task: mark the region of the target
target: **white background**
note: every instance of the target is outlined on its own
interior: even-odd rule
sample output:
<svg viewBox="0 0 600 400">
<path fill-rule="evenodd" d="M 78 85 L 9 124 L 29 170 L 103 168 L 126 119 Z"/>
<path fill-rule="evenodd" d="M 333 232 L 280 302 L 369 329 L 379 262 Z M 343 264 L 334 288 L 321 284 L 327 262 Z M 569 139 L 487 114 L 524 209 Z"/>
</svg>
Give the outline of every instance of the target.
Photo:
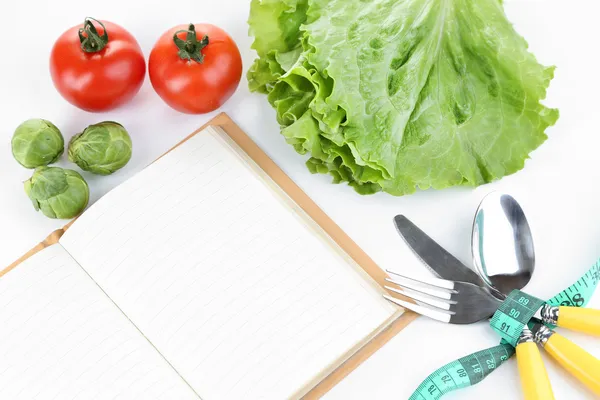
<svg viewBox="0 0 600 400">
<path fill-rule="evenodd" d="M 305 168 L 303 158 L 284 142 L 265 96 L 249 93 L 244 79 L 233 98 L 221 109 L 226 112 L 383 267 L 392 268 L 414 275 L 427 273 L 396 233 L 391 218 L 398 213 L 406 214 L 456 256 L 470 264 L 470 233 L 472 216 L 481 197 L 494 188 L 510 192 L 521 201 L 534 231 L 537 256 L 537 270 L 527 290 L 540 297 L 550 297 L 577 279 L 600 255 L 600 207 L 598 203 L 600 176 L 597 156 L 600 145 L 599 114 L 600 72 L 598 6 L 596 0 L 546 1 L 506 0 L 506 11 L 520 33 L 527 39 L 541 63 L 558 65 L 546 104 L 560 108 L 561 117 L 556 126 L 548 130 L 549 140 L 533 153 L 524 170 L 497 183 L 473 190 L 465 188 L 423 192 L 399 199 L 385 194 L 362 198 L 346 186 L 332 185 L 328 176 L 311 176 Z M 112 119 L 124 123 L 134 138 L 134 157 L 128 166 L 109 178 L 84 174 L 90 185 L 92 202 L 128 178 L 213 116 L 187 116 L 170 110 L 153 91 L 148 80 L 132 103 L 116 111 L 100 115 L 83 112 L 66 103 L 54 90 L 48 71 L 48 56 L 54 40 L 67 28 L 81 22 L 86 15 L 119 23 L 135 34 L 147 56 L 158 36 L 174 25 L 191 22 L 211 22 L 227 30 L 239 44 L 246 70 L 254 59 L 246 23 L 249 7 L 248 0 L 183 0 L 167 2 L 155 0 L 49 1 L 0 1 L 0 265 L 5 267 L 62 224 L 35 213 L 21 186 L 31 172 L 19 166 L 11 156 L 10 139 L 14 130 L 23 120 L 35 117 L 50 119 L 62 130 L 67 140 L 91 123 Z M 329 399 L 405 399 L 432 370 L 458 357 L 497 344 L 498 338 L 484 323 L 474 326 L 450 326 L 419 318 L 325 397 Z M 477 399 L 481 397 L 509 399 L 520 398 L 519 380 L 514 359 L 480 384 L 446 398 Z M 580 385 L 548 360 L 547 365 L 557 399 L 593 399 Z M 600 357 L 600 340 L 560 331 Z M 591 304 L 600 308 L 600 294 Z M 65 160 L 60 164 L 72 168 Z"/>
</svg>

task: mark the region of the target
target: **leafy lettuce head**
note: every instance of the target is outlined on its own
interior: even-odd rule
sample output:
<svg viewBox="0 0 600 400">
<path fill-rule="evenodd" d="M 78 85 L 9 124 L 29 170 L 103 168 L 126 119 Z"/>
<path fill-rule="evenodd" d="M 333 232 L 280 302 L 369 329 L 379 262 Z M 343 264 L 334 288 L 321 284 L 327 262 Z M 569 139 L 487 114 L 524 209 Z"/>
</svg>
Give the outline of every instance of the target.
<svg viewBox="0 0 600 400">
<path fill-rule="evenodd" d="M 122 125 L 115 122 L 107 121 L 89 126 L 81 133 L 73 137 L 69 144 L 68 154 L 69 160 L 75 163 L 82 169 L 100 175 L 107 175 L 111 174 L 125 166 L 131 158 L 132 154 L 132 142 L 128 133 Z"/>
<path fill-rule="evenodd" d="M 299 153 L 311 155 L 307 165 L 311 172 L 330 173 L 336 182 L 347 182 L 362 194 L 384 191 L 396 195 L 410 194 L 418 188 L 444 188 L 456 185 L 481 185 L 522 169 L 530 153 L 546 140 L 545 130 L 557 121 L 558 111 L 541 105 L 555 68 L 540 65 L 506 17 L 500 0 L 458 0 L 437 2 L 412 0 L 252 0 L 249 20 L 250 32 L 256 37 L 253 46 L 259 57 L 247 73 L 251 90 L 264 93 L 275 110 L 284 137 Z"/>
<path fill-rule="evenodd" d="M 40 210 L 45 216 L 55 219 L 69 219 L 78 215 L 84 210 L 88 203 L 89 199 L 89 189 L 87 184 L 83 177 L 77 172 L 56 167 L 39 167 L 35 171 L 32 177 L 24 183 L 24 188 L 26 193 L 32 202 L 36 211 Z"/>
</svg>

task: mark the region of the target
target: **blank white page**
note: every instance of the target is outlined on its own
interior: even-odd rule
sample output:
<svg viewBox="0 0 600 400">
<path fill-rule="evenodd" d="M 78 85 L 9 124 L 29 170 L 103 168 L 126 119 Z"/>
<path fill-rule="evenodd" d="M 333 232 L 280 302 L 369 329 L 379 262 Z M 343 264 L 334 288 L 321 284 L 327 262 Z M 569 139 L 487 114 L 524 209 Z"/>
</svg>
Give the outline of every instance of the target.
<svg viewBox="0 0 600 400">
<path fill-rule="evenodd" d="M 397 311 L 350 263 L 321 238 L 216 133 L 210 130 L 198 134 L 101 199 L 68 230 L 61 242 L 179 372 L 203 399 L 281 399 L 294 397 L 382 325 Z"/>
<path fill-rule="evenodd" d="M 199 400 L 193 391 L 60 245 L 54 245 L 33 256 L 0 279 L 0 399 L 22 400 L 123 399 L 172 399 Z"/>
</svg>

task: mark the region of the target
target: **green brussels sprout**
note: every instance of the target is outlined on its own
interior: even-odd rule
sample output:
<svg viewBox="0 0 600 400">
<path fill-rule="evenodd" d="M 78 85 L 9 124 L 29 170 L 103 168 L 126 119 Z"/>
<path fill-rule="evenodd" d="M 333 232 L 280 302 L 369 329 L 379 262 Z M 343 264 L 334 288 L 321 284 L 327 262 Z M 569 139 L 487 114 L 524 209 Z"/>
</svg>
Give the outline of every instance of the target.
<svg viewBox="0 0 600 400">
<path fill-rule="evenodd" d="M 123 126 L 115 122 L 105 121 L 88 127 L 81 133 L 73 137 L 69 144 L 68 154 L 69 160 L 75 163 L 82 169 L 100 175 L 108 175 L 113 173 L 126 165 L 132 157 L 132 144 L 130 136 Z"/>
<path fill-rule="evenodd" d="M 24 183 L 24 190 L 31 200 L 36 211 L 41 210 L 43 214 L 50 218 L 59 219 L 69 219 L 78 215 L 84 210 L 88 203 L 89 199 L 89 188 L 83 177 L 77 172 L 56 167 L 39 167 L 35 171 L 32 177 Z"/>
<path fill-rule="evenodd" d="M 50 122 L 42 119 L 32 119 L 22 123 L 16 130 L 11 141 L 13 157 L 23 166 L 31 169 L 50 164 L 56 162 L 64 152 L 64 139 L 59 129 Z"/>
</svg>

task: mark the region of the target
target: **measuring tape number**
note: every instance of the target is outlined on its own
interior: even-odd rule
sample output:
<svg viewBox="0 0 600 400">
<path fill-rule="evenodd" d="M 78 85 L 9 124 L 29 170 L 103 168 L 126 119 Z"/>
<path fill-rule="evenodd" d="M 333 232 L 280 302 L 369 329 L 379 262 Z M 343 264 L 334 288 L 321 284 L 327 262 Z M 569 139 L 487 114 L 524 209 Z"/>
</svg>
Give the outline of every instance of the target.
<svg viewBox="0 0 600 400">
<path fill-rule="evenodd" d="M 409 400 L 434 400 L 449 392 L 460 388 L 472 386 L 482 380 L 513 355 L 515 351 L 511 345 L 507 344 L 497 346 L 468 355 L 452 362 L 440 368 L 433 373 L 424 381 L 421 384 Z"/>
<path fill-rule="evenodd" d="M 547 303 L 554 306 L 566 306 L 583 307 L 588 303 L 600 281 L 600 260 L 576 282 L 568 288 L 550 299 Z"/>
<path fill-rule="evenodd" d="M 507 342 L 513 346 L 516 346 L 523 330 L 535 314 L 542 306 L 546 302 L 519 290 L 513 290 L 497 310 L 491 320 L 490 324 L 495 331 Z"/>
</svg>

